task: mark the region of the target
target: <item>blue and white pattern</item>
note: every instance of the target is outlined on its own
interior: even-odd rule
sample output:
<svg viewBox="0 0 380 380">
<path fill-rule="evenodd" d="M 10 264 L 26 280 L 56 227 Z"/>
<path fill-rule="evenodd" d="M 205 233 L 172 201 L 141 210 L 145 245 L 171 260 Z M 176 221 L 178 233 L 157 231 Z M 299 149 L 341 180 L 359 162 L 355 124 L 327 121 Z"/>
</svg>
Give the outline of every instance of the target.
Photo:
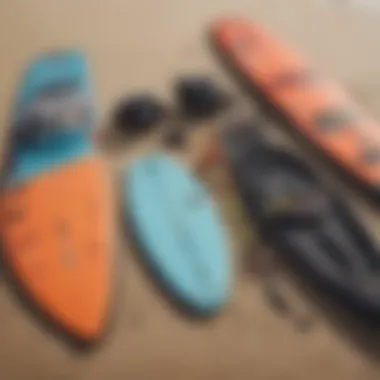
<svg viewBox="0 0 380 380">
<path fill-rule="evenodd" d="M 43 55 L 34 60 L 28 67 L 18 90 L 11 127 L 12 145 L 5 176 L 5 186 L 16 186 L 34 177 L 61 165 L 72 162 L 91 152 L 93 148 L 89 138 L 89 134 L 94 124 L 94 110 L 86 60 L 82 53 L 77 51 L 60 51 Z"/>
</svg>

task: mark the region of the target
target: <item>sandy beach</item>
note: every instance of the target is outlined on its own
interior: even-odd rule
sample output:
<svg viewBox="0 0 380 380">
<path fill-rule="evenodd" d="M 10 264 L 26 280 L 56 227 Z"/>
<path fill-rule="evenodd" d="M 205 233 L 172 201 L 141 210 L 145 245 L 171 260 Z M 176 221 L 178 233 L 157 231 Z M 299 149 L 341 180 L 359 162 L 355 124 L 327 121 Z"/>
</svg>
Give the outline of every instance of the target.
<svg viewBox="0 0 380 380">
<path fill-rule="evenodd" d="M 292 315 L 280 315 L 271 309 L 263 296 L 259 271 L 262 258 L 271 255 L 259 241 L 254 228 L 248 227 L 242 209 L 233 191 L 220 191 L 213 181 L 207 184 L 220 204 L 230 238 L 234 267 L 234 289 L 229 302 L 221 314 L 210 321 L 193 320 L 179 313 L 158 290 L 138 261 L 120 227 L 116 237 L 115 308 L 110 330 L 104 342 L 91 352 L 82 353 L 69 347 L 58 337 L 50 333 L 20 302 L 12 287 L 0 272 L 0 379 L 23 380 L 279 380 L 379 380 L 380 340 L 344 317 L 344 313 L 307 290 L 285 267 L 276 271 L 277 280 L 286 293 L 293 310 Z M 148 89 L 170 103 L 173 77 L 190 73 L 210 73 L 227 87 L 237 91 L 231 79 L 210 52 L 205 37 L 207 25 L 214 17 L 231 14 L 243 15 L 259 21 L 305 54 L 316 67 L 341 81 L 354 97 L 380 120 L 380 51 L 379 46 L 380 24 L 380 10 L 348 6 L 344 1 L 292 0 L 138 0 L 33 0 L 0 0 L 0 53 L 2 60 L 0 75 L 0 108 L 1 136 L 5 136 L 16 85 L 27 62 L 36 55 L 48 49 L 75 47 L 83 49 L 90 61 L 99 112 L 99 128 L 106 128 L 108 117 L 116 100 L 126 94 Z M 380 217 L 361 199 L 315 157 L 308 156 L 312 164 L 347 197 L 375 237 L 380 227 Z M 116 149 L 110 148 L 103 150 L 112 174 L 116 179 L 121 168 L 136 155 L 140 148 L 127 144 Z M 189 155 L 195 157 L 207 130 L 199 128 L 193 138 Z M 252 250 L 252 262 L 248 263 L 241 258 Z M 301 145 L 294 145 L 303 154 L 307 153 Z M 154 136 L 145 146 L 155 145 Z M 6 149 L 6 140 L 2 139 L 2 148 Z M 229 177 L 222 169 L 221 176 Z"/>
</svg>

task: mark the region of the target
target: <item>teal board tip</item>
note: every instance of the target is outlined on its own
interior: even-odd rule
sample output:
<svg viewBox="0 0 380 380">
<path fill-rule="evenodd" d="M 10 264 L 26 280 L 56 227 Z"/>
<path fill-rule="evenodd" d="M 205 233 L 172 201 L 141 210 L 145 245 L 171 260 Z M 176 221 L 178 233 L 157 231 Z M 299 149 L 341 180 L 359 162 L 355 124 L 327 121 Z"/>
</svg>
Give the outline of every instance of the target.
<svg viewBox="0 0 380 380">
<path fill-rule="evenodd" d="M 157 154 L 145 158 L 135 163 L 127 173 L 125 179 L 125 203 L 127 210 L 127 218 L 144 259 L 171 296 L 192 311 L 201 314 L 210 314 L 220 309 L 229 298 L 231 275 L 228 247 L 224 227 L 218 213 L 216 206 L 205 189 L 190 172 L 166 156 Z"/>
<path fill-rule="evenodd" d="M 19 85 L 13 110 L 10 129 L 11 141 L 10 154 L 5 183 L 9 185 L 18 184 L 67 163 L 73 162 L 93 151 L 90 136 L 95 119 L 95 111 L 89 75 L 88 63 L 84 54 L 78 50 L 60 50 L 41 55 L 34 59 L 28 66 Z"/>
</svg>

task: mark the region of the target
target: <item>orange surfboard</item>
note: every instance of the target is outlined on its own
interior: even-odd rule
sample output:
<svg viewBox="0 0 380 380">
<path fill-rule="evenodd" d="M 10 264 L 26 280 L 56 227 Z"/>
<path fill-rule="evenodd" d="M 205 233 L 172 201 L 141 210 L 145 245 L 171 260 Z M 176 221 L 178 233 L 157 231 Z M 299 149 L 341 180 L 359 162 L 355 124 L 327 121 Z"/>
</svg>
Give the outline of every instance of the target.
<svg viewBox="0 0 380 380">
<path fill-rule="evenodd" d="M 0 204 L 1 235 L 5 261 L 24 293 L 44 315 L 75 339 L 85 342 L 93 342 L 100 338 L 104 330 L 110 294 L 111 246 L 112 239 L 111 196 L 106 171 L 93 149 L 85 125 L 92 122 L 92 110 L 88 108 L 87 113 L 76 113 L 78 117 L 69 119 L 77 125 L 61 125 L 55 129 L 49 125 L 47 130 L 34 123 L 20 125 L 16 122 L 34 105 L 37 98 L 45 102 L 44 112 L 51 110 L 54 104 L 60 104 L 85 91 L 86 66 L 82 56 L 75 52 L 61 52 L 51 56 L 40 57 L 32 64 L 25 76 L 18 98 L 24 100 L 16 105 L 15 119 L 11 128 L 20 128 L 15 133 L 13 152 L 5 179 Z M 76 102 L 66 104 L 65 113 L 72 112 L 78 104 L 76 97 Z M 27 134 L 24 129 L 35 128 L 32 134 Z M 22 96 L 29 93 L 29 98 Z M 51 105 L 46 108 L 46 101 Z"/>
<path fill-rule="evenodd" d="M 319 74 L 297 53 L 267 32 L 264 28 L 247 20 L 238 18 L 215 20 L 210 29 L 211 41 L 217 49 L 248 85 L 260 92 L 269 103 L 282 113 L 297 131 L 331 160 L 342 168 L 368 190 L 375 195 L 380 195 L 380 125 L 360 108 L 337 83 L 325 76 Z"/>
</svg>

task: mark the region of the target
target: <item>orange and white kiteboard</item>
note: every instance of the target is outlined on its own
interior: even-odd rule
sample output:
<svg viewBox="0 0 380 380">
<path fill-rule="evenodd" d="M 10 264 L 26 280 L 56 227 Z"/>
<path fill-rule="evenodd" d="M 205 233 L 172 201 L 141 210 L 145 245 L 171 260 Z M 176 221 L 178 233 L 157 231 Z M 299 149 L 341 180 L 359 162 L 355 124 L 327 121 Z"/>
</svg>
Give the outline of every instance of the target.
<svg viewBox="0 0 380 380">
<path fill-rule="evenodd" d="M 245 19 L 237 18 L 218 19 L 211 25 L 210 34 L 212 43 L 248 86 L 256 90 L 289 121 L 291 126 L 334 163 L 341 168 L 372 194 L 380 196 L 380 125 L 354 102 L 344 90 L 336 82 L 312 69 L 308 62 L 280 40 L 274 37 L 262 27 Z"/>
</svg>

